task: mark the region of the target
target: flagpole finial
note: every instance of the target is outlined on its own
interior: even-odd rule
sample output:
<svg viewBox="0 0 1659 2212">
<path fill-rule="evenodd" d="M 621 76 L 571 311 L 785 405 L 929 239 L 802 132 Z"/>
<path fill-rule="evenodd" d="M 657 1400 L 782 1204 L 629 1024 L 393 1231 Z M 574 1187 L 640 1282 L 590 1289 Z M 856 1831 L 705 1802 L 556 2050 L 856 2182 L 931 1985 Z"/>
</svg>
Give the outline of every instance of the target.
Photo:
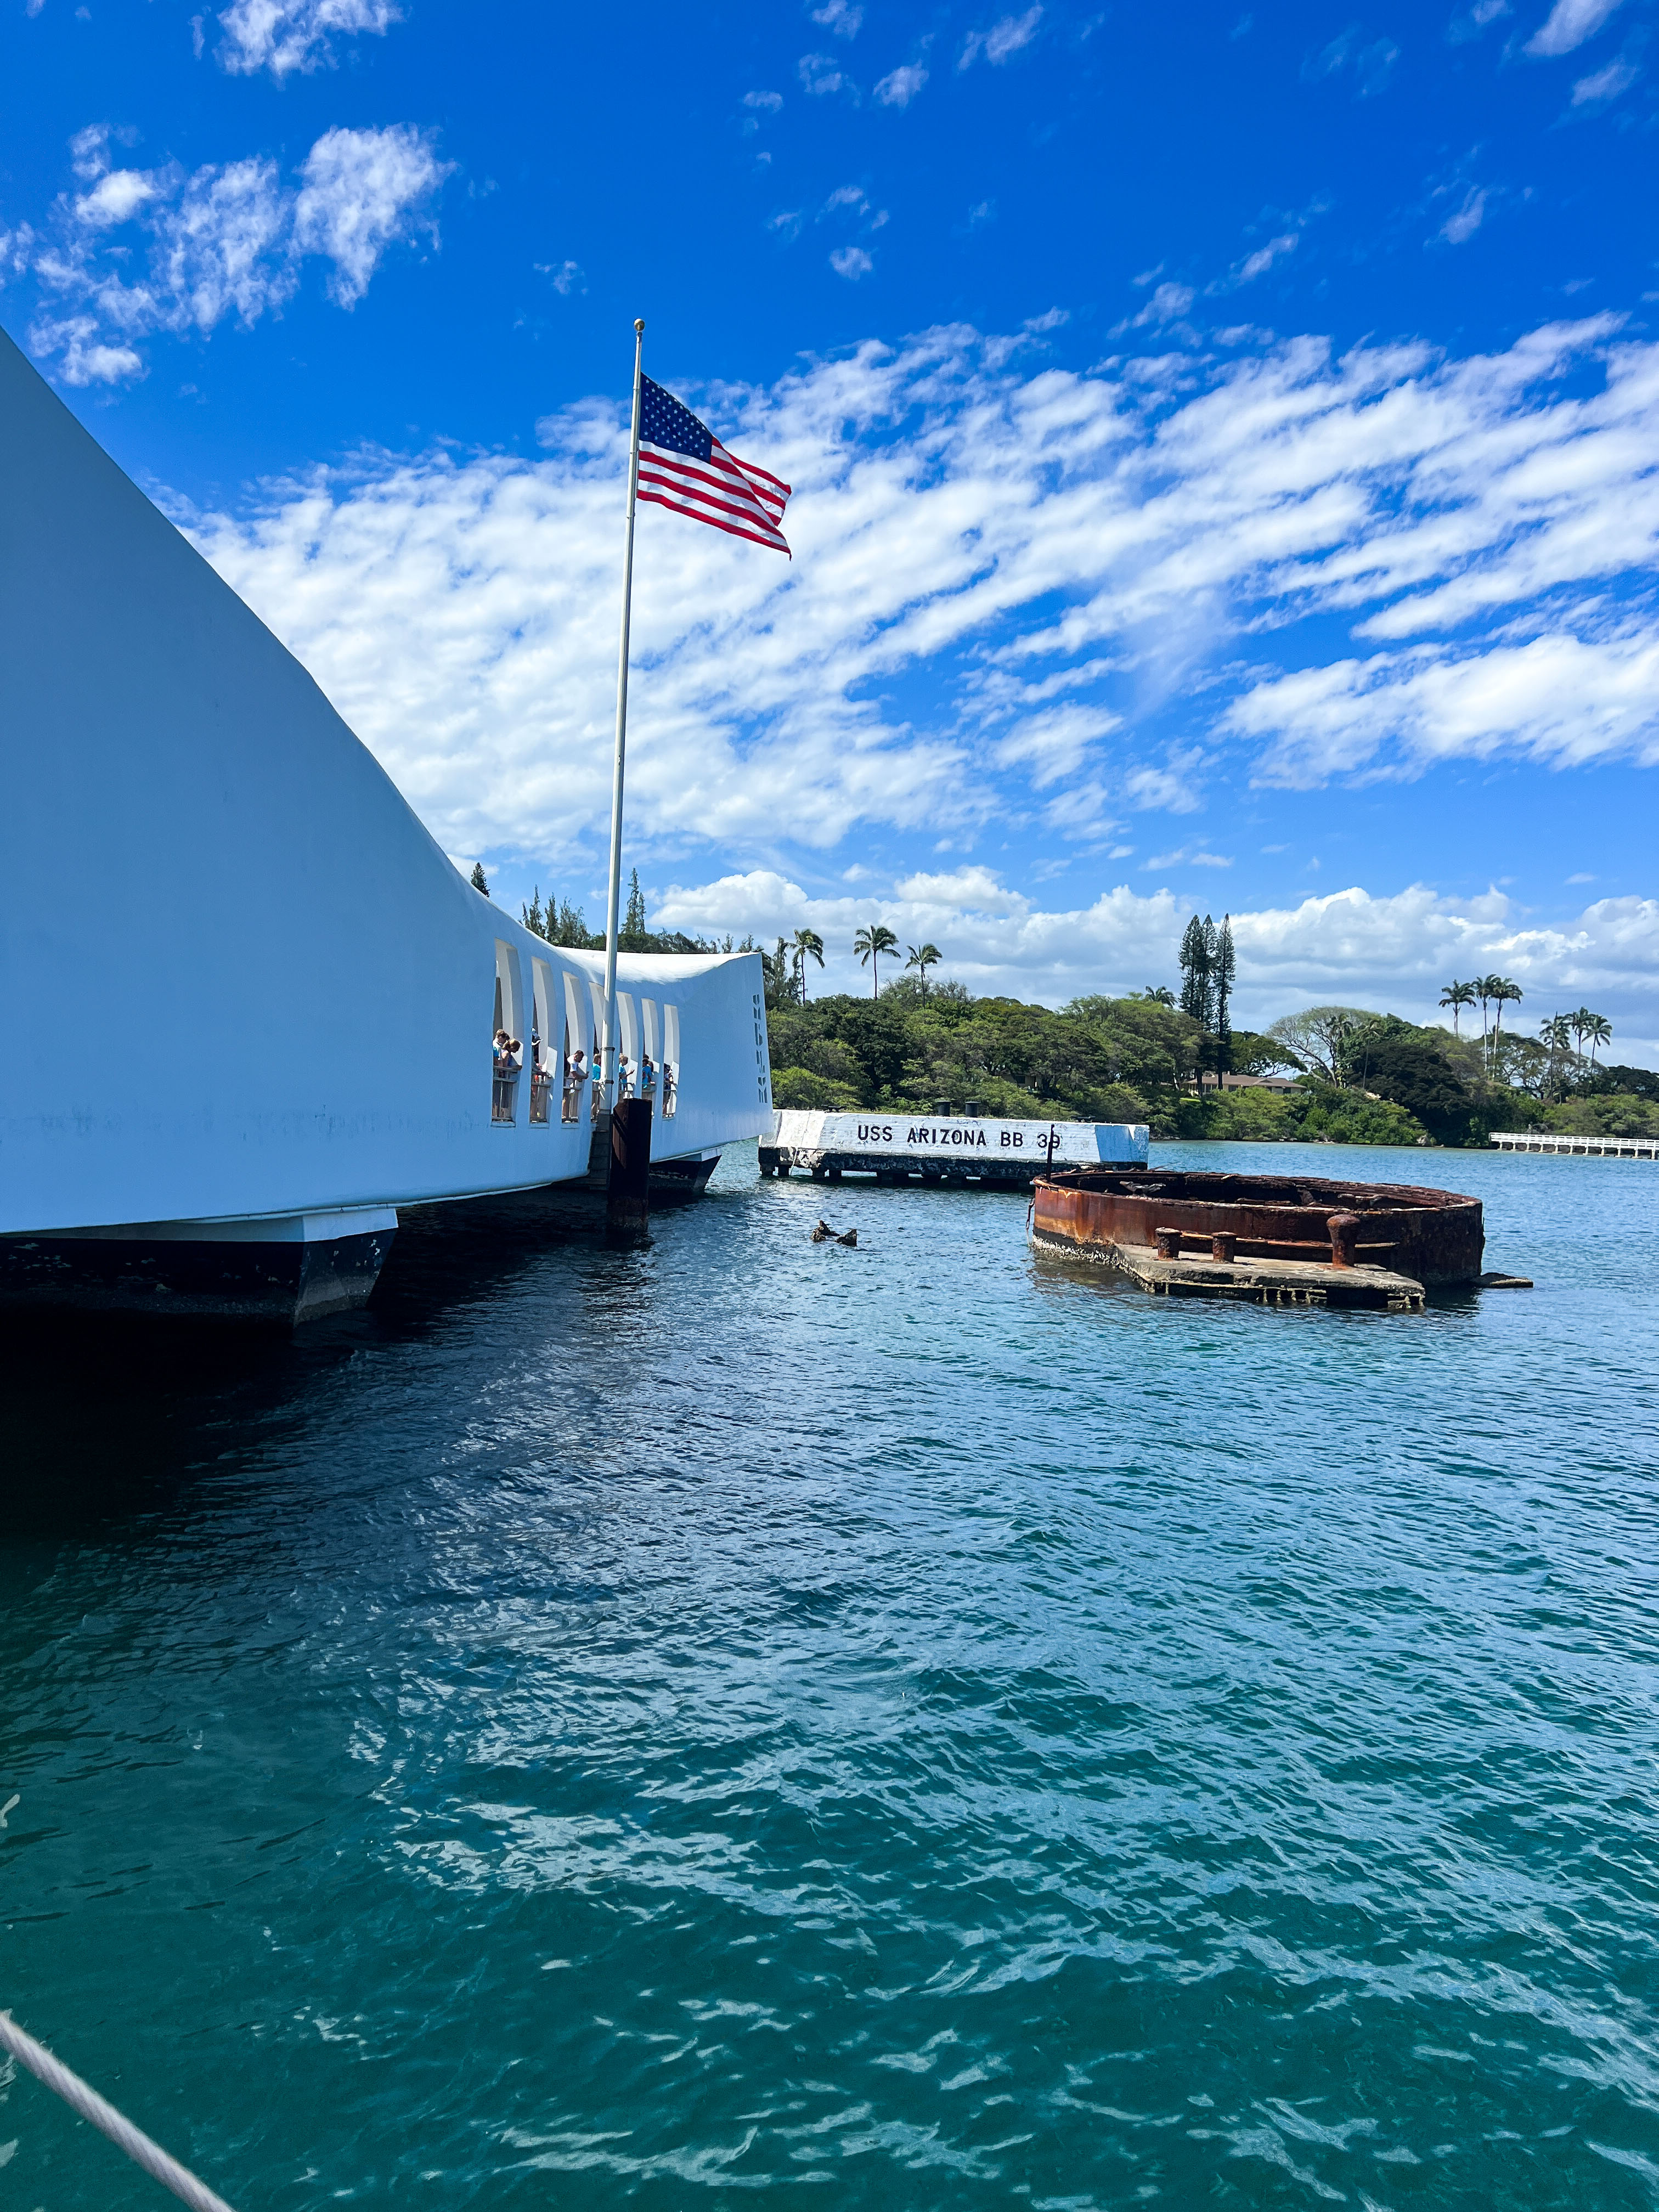
<svg viewBox="0 0 1659 2212">
<path fill-rule="evenodd" d="M 634 325 L 636 334 L 642 335 L 645 325 L 644 319 L 635 319 Z"/>
</svg>

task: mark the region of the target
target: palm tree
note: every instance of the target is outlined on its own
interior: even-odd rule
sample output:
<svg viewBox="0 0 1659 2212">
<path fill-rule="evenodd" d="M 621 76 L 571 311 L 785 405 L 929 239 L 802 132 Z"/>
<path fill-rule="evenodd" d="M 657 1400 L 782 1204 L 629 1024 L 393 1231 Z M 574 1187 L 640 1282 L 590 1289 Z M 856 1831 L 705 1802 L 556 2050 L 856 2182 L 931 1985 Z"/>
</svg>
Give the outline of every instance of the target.
<svg viewBox="0 0 1659 2212">
<path fill-rule="evenodd" d="M 922 994 L 925 999 L 927 986 L 926 980 L 927 967 L 939 963 L 942 957 L 938 948 L 931 943 L 925 943 L 920 949 L 913 945 L 908 948 L 908 957 L 906 963 L 907 969 L 914 968 L 919 969 Z"/>
<path fill-rule="evenodd" d="M 1166 986 L 1153 986 L 1149 984 L 1138 995 L 1146 1001 L 1173 1009 L 1176 1004 L 1175 994 Z"/>
<path fill-rule="evenodd" d="M 896 954 L 900 948 L 896 937 L 885 925 L 873 924 L 860 929 L 855 937 L 854 949 L 860 964 L 872 964 L 874 986 L 873 995 L 878 999 L 878 961 L 880 957 Z"/>
<path fill-rule="evenodd" d="M 1485 979 L 1485 987 L 1497 1010 L 1494 1019 L 1492 1051 L 1494 1057 L 1501 1042 L 1501 1027 L 1503 1009 L 1505 1004 L 1518 1003 L 1524 994 L 1521 987 L 1511 980 L 1492 975 Z"/>
<path fill-rule="evenodd" d="M 1555 1088 L 1562 1060 L 1572 1048 L 1573 1031 L 1571 1021 L 1568 1016 L 1559 1014 L 1540 1024 L 1540 1039 L 1548 1049 L 1550 1056 L 1546 1076 L 1547 1093 Z"/>
<path fill-rule="evenodd" d="M 1439 1002 L 1441 1008 L 1453 1011 L 1455 1036 L 1461 1037 L 1460 1018 L 1461 1010 L 1474 1004 L 1478 994 L 1475 984 L 1454 981 L 1444 987 Z"/>
<path fill-rule="evenodd" d="M 793 963 L 796 970 L 799 999 L 803 1007 L 807 1002 L 805 969 L 807 958 L 815 959 L 821 969 L 824 966 L 825 951 L 823 939 L 810 928 L 797 929 L 793 943 Z"/>
<path fill-rule="evenodd" d="M 1492 998 L 1493 987 L 1501 980 L 1493 975 L 1475 978 L 1472 988 L 1481 1010 L 1483 1063 L 1487 1054 L 1488 1025 L 1488 1010 Z"/>
<path fill-rule="evenodd" d="M 1590 1014 L 1586 1021 L 1584 1032 L 1591 1040 L 1590 1057 L 1592 1065 L 1595 1065 L 1595 1055 L 1598 1046 L 1610 1042 L 1613 1034 L 1612 1024 L 1598 1014 Z"/>
</svg>

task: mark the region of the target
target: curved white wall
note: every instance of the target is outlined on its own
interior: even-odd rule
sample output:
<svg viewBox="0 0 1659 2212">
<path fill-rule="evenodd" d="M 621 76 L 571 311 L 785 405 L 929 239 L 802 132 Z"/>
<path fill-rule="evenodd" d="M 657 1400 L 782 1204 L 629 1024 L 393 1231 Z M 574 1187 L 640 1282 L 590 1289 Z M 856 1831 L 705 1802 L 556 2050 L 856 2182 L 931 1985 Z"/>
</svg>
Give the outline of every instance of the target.
<svg viewBox="0 0 1659 2212">
<path fill-rule="evenodd" d="M 520 1188 L 585 1172 L 589 1126 L 530 1125 L 527 1073 L 512 1127 L 492 1123 L 489 1042 L 498 939 L 515 951 L 526 995 L 532 957 L 586 978 L 602 961 L 546 946 L 471 890 L 307 673 L 76 422 L 7 338 L 0 336 L 0 1231 L 283 1213 Z M 623 957 L 622 984 L 679 1006 L 683 1061 L 679 1113 L 656 1133 L 659 1156 L 714 1146 L 769 1126 L 769 1097 L 753 1038 L 760 962 L 751 955 L 679 962 Z"/>
</svg>

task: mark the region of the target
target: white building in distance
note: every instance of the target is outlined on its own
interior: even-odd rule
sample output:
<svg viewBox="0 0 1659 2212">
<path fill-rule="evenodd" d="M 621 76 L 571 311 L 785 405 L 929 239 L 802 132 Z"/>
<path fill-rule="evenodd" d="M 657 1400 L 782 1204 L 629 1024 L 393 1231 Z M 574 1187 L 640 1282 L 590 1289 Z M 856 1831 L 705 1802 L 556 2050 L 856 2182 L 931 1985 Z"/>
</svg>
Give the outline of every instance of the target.
<svg viewBox="0 0 1659 2212">
<path fill-rule="evenodd" d="M 593 1052 L 602 1012 L 602 956 L 552 948 L 495 908 L 462 878 L 305 670 L 86 432 L 9 341 L 0 341 L 0 1303 L 305 1316 L 361 1302 L 371 1288 L 402 1207 L 579 1182 L 590 1166 L 589 1085 L 572 1099 L 562 1077 L 566 1052 Z M 620 958 L 622 1051 L 659 1071 L 652 1153 L 699 1188 L 720 1146 L 771 1127 L 760 958 L 750 955 Z M 521 1069 L 503 1079 L 491 1050 L 498 1025 L 520 1042 Z"/>
</svg>

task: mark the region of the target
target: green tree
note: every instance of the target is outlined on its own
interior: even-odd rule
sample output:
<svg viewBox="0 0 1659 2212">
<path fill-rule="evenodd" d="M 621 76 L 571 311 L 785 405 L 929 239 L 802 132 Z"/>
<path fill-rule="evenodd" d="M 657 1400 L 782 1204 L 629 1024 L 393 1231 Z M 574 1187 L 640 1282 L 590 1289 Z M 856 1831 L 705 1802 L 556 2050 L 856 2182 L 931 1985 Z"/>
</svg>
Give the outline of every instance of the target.
<svg viewBox="0 0 1659 2212">
<path fill-rule="evenodd" d="M 861 928 L 855 936 L 854 950 L 860 963 L 872 965 L 874 987 L 872 997 L 879 999 L 878 962 L 880 957 L 896 955 L 899 950 L 898 941 L 890 927 L 878 923 Z"/>
<path fill-rule="evenodd" d="M 1597 1014 L 1589 1014 L 1583 1031 L 1591 1040 L 1590 1062 L 1595 1066 L 1597 1048 L 1610 1042 L 1613 1033 L 1612 1024 L 1604 1018 Z"/>
<path fill-rule="evenodd" d="M 815 960 L 821 969 L 824 967 L 825 951 L 823 941 L 818 933 L 808 927 L 797 929 L 793 942 L 793 951 L 799 1000 L 804 1007 L 807 1002 L 805 964 L 808 958 Z"/>
<path fill-rule="evenodd" d="M 1370 1015 L 1358 1020 L 1346 1040 L 1344 1058 L 1348 1071 L 1358 1085 L 1405 1108 L 1438 1142 L 1459 1144 L 1465 1139 L 1476 1100 L 1473 1090 L 1457 1073 L 1441 1042 L 1444 1030 L 1425 1030 L 1390 1015 Z"/>
<path fill-rule="evenodd" d="M 1236 952 L 1229 915 L 1224 914 L 1223 924 L 1216 936 L 1212 969 L 1212 987 L 1213 1024 L 1218 1043 L 1217 1060 L 1218 1079 L 1231 1066 L 1231 1036 L 1230 1006 L 1236 975 Z"/>
<path fill-rule="evenodd" d="M 1460 1018 L 1461 1010 L 1475 1003 L 1477 991 L 1475 984 L 1454 980 L 1443 988 L 1439 1001 L 1440 1007 L 1454 1012 L 1454 1035 L 1461 1038 Z"/>
<path fill-rule="evenodd" d="M 788 1006 L 793 997 L 792 958 L 787 941 L 780 934 L 772 953 L 761 953 L 765 1002 L 769 1012 Z"/>
<path fill-rule="evenodd" d="M 1522 988 L 1510 979 L 1492 975 L 1486 979 L 1486 988 L 1497 1009 L 1494 1024 L 1495 1035 L 1501 1037 L 1503 1010 L 1505 1004 L 1519 1004 L 1524 994 Z"/>
<path fill-rule="evenodd" d="M 647 919 L 645 902 L 635 869 L 631 871 L 624 916 L 617 941 L 619 950 L 638 952 L 647 950 Z"/>
<path fill-rule="evenodd" d="M 1562 1068 L 1573 1048 L 1573 1030 L 1571 1018 L 1559 1014 L 1540 1024 L 1540 1037 L 1549 1054 L 1546 1079 L 1546 1091 L 1553 1095 L 1562 1088 Z"/>
<path fill-rule="evenodd" d="M 1297 1063 L 1339 1088 L 1344 1085 L 1346 1045 L 1362 1023 L 1376 1018 L 1363 1010 L 1339 1006 L 1314 1007 L 1301 1014 L 1279 1018 L 1269 1025 L 1267 1035 L 1288 1049 Z"/>
<path fill-rule="evenodd" d="M 1204 1030 L 1211 1026 L 1211 966 L 1212 956 L 1213 927 L 1206 939 L 1205 922 L 1194 913 L 1182 934 L 1178 954 L 1182 981 L 1178 1003 L 1181 1011 Z"/>
<path fill-rule="evenodd" d="M 547 912 L 550 940 L 563 947 L 575 949 L 602 950 L 605 945 L 604 934 L 587 929 L 584 909 L 565 900 L 560 902 L 556 926 L 553 921 L 550 897 Z"/>
<path fill-rule="evenodd" d="M 941 956 L 937 947 L 930 943 L 925 943 L 921 947 L 909 946 L 906 968 L 919 969 L 922 996 L 925 1000 L 927 994 L 927 971 L 929 966 L 939 964 Z"/>
<path fill-rule="evenodd" d="M 1482 1025 L 1482 1054 L 1484 1064 L 1488 1055 L 1488 1011 L 1491 1005 L 1493 988 L 1503 980 L 1494 975 L 1488 975 L 1476 978 L 1472 986 L 1480 1009 Z"/>
<path fill-rule="evenodd" d="M 470 879 L 472 888 L 486 897 L 489 896 L 489 884 L 481 861 L 475 861 Z"/>
</svg>

